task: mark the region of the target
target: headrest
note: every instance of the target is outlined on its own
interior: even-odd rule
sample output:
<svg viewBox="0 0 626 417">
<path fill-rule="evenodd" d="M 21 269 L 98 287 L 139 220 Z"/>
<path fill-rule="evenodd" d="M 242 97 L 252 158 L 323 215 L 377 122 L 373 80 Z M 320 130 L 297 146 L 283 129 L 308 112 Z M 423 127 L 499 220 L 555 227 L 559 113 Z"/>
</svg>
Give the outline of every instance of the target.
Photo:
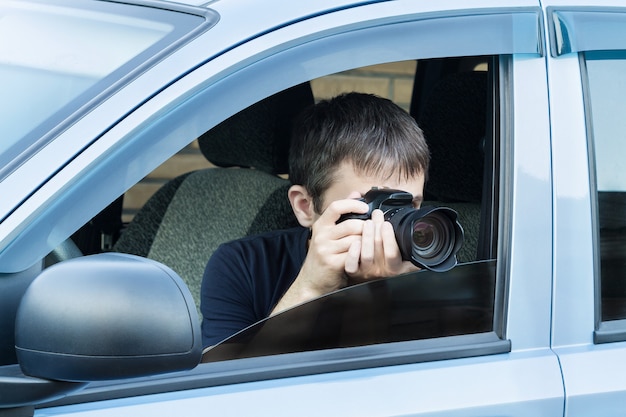
<svg viewBox="0 0 626 417">
<path fill-rule="evenodd" d="M 487 117 L 487 73 L 476 71 L 459 73 L 446 77 L 435 86 L 425 104 L 423 112 L 418 123 L 423 130 L 431 153 L 431 159 L 428 182 L 425 187 L 427 198 L 440 201 L 481 202 L 483 182 L 484 151 Z"/>
<path fill-rule="evenodd" d="M 288 172 L 288 153 L 293 119 L 305 108 L 315 103 L 309 82 L 285 90 L 267 98 L 245 109 L 216 126 L 198 139 L 200 150 L 209 161 L 217 166 L 226 167 L 234 166 L 254 168 L 273 174 L 284 174 Z"/>
</svg>

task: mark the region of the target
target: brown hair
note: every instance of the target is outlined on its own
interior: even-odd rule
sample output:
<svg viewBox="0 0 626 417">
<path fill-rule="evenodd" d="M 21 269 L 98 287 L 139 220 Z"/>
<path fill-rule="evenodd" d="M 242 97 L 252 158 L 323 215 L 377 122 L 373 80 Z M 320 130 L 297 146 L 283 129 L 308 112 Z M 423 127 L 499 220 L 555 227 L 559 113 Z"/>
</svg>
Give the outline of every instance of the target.
<svg viewBox="0 0 626 417">
<path fill-rule="evenodd" d="M 313 199 L 315 211 L 321 212 L 322 202 L 321 197 L 334 181 L 334 173 L 341 163 L 350 162 L 358 172 L 368 175 L 387 177 L 395 175 L 403 179 L 409 179 L 421 174 L 427 177 L 430 155 L 422 131 L 414 120 L 408 113 L 391 101 L 371 94 L 347 93 L 328 100 L 322 101 L 304 111 L 295 122 L 289 157 L 289 176 L 292 183 L 304 186 Z"/>
</svg>

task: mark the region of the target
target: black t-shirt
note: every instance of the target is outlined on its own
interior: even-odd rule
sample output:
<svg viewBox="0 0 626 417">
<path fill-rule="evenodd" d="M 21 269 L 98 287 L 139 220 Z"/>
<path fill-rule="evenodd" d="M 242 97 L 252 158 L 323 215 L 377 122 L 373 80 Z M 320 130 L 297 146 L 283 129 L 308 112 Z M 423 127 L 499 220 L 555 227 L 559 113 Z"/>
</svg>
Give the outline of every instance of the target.
<svg viewBox="0 0 626 417">
<path fill-rule="evenodd" d="M 214 345 L 237 332 L 267 317 L 295 279 L 305 259 L 309 232 L 306 228 L 299 227 L 291 229 L 271 232 L 260 235 L 245 238 L 223 244 L 214 252 L 207 265 L 204 273 L 201 292 L 202 334 L 204 347 Z"/>
</svg>

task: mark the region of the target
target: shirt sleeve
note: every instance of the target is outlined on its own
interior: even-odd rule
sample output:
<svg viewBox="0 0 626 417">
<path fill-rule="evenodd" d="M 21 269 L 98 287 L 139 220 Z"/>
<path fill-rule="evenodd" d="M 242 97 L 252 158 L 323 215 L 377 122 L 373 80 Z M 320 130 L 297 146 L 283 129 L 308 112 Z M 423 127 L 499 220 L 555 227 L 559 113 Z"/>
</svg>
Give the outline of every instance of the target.
<svg viewBox="0 0 626 417">
<path fill-rule="evenodd" d="M 202 281 L 201 294 L 202 330 L 203 343 L 205 347 L 214 345 L 243 329 L 255 323 L 258 319 L 254 308 L 253 291 L 249 284 L 251 280 L 251 274 L 248 268 L 241 250 L 237 245 L 229 244 L 223 244 L 214 253 L 206 266 Z"/>
</svg>

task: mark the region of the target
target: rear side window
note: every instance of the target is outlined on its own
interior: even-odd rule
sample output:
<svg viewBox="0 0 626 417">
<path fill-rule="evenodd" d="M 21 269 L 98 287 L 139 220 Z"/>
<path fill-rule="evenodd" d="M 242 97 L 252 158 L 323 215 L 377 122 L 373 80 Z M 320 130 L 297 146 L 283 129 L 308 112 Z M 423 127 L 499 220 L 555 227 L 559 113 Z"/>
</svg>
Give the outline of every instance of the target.
<svg viewBox="0 0 626 417">
<path fill-rule="evenodd" d="M 626 130 L 626 120 L 623 116 L 626 111 L 626 52 L 617 51 L 613 52 L 588 52 L 583 56 L 587 74 L 587 101 L 592 153 L 595 166 L 596 202 L 596 226 L 597 247 L 596 252 L 598 284 L 600 300 L 599 319 L 601 329 L 614 335 L 607 338 L 599 338 L 608 341 L 621 337 L 615 334 L 617 327 L 622 326 L 618 321 L 626 318 L 626 218 L 624 214 L 626 210 L 626 142 L 623 135 Z"/>
</svg>

